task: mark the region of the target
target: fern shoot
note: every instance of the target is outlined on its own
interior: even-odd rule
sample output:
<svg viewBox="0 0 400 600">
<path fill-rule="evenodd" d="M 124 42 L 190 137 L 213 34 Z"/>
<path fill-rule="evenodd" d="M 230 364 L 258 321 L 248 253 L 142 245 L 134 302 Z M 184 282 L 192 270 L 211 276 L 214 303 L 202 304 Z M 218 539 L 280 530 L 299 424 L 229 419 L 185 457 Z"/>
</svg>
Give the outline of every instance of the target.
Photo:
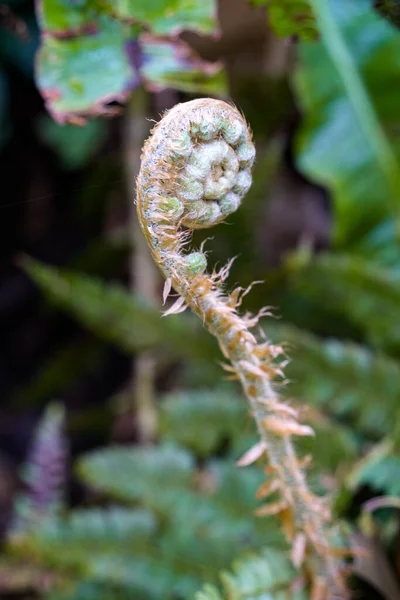
<svg viewBox="0 0 400 600">
<path fill-rule="evenodd" d="M 260 442 L 241 459 L 241 465 L 249 464 L 262 456 L 266 456 L 268 479 L 259 490 L 259 498 L 273 496 L 274 500 L 260 509 L 260 515 L 277 514 L 281 519 L 286 534 L 292 545 L 292 558 L 297 567 L 303 566 L 304 573 L 310 580 L 313 600 L 335 600 L 347 598 L 343 563 L 339 553 L 332 545 L 329 527 L 330 513 L 323 501 L 312 493 L 307 484 L 302 463 L 296 456 L 292 441 L 293 436 L 306 436 L 314 434 L 310 427 L 298 423 L 296 410 L 280 399 L 273 382 L 282 375 L 282 349 L 258 338 L 253 332 L 260 318 L 269 313 L 264 308 L 256 315 L 239 315 L 238 309 L 245 291 L 239 287 L 227 295 L 222 288 L 229 273 L 229 264 L 220 270 L 206 273 L 207 259 L 203 250 L 191 252 L 186 250 L 191 230 L 216 225 L 237 209 L 251 184 L 251 169 L 255 156 L 255 150 L 248 126 L 236 108 L 222 101 L 211 99 L 200 99 L 177 105 L 165 115 L 143 147 L 141 166 L 137 182 L 137 207 L 140 224 L 149 245 L 153 257 L 166 279 L 164 297 L 174 288 L 180 297 L 165 314 L 178 313 L 189 307 L 199 316 L 210 333 L 215 336 L 228 363 L 226 367 L 241 383 L 257 426 Z"/>
</svg>

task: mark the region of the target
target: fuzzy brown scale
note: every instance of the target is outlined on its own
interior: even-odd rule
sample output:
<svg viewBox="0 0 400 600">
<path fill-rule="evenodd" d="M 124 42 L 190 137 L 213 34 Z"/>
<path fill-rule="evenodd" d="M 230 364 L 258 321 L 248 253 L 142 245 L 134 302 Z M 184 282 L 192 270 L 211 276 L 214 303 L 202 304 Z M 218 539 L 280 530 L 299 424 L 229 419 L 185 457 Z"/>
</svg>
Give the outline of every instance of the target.
<svg viewBox="0 0 400 600">
<path fill-rule="evenodd" d="M 228 296 L 223 293 L 222 285 L 229 273 L 229 266 L 211 274 L 205 273 L 207 263 L 204 251 L 186 252 L 191 229 L 209 227 L 219 223 L 238 208 L 251 183 L 251 168 L 255 154 L 250 132 L 242 116 L 235 107 L 219 100 L 203 99 L 177 105 L 164 116 L 144 145 L 141 166 L 137 182 L 137 206 L 140 224 L 154 259 L 167 280 L 167 293 L 172 285 L 186 303 L 202 320 L 205 326 L 217 339 L 224 355 L 232 366 L 226 368 L 239 379 L 246 395 L 259 432 L 261 443 L 249 451 L 252 462 L 263 454 L 268 458 L 269 485 L 262 488 L 262 498 L 272 494 L 276 499 L 259 510 L 264 514 L 280 515 L 285 532 L 293 544 L 294 563 L 298 566 L 303 565 L 312 585 L 312 600 L 342 600 L 348 597 L 344 580 L 343 564 L 329 543 L 330 535 L 327 524 L 331 516 L 322 501 L 311 493 L 307 485 L 303 468 L 295 454 L 291 440 L 293 436 L 311 435 L 312 429 L 297 422 L 295 411 L 280 400 L 273 380 L 282 376 L 283 363 L 277 363 L 277 357 L 284 352 L 281 348 L 257 339 L 249 330 L 257 325 L 259 318 L 269 313 L 264 309 L 257 315 L 239 316 L 237 309 L 244 294 L 239 287 Z M 185 308 L 181 300 L 167 312 L 179 312 Z"/>
</svg>

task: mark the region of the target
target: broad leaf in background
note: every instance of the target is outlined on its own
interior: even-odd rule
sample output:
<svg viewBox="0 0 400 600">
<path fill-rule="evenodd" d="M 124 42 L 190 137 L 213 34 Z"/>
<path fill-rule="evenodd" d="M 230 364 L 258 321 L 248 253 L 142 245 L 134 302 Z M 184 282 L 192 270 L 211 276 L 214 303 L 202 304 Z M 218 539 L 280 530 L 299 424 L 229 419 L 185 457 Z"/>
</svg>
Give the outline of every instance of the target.
<svg viewBox="0 0 400 600">
<path fill-rule="evenodd" d="M 302 39 L 311 41 L 317 39 L 318 33 L 316 27 L 315 20 L 310 5 L 309 0 L 251 0 L 254 5 L 259 6 L 266 6 L 267 10 L 269 24 L 276 34 L 281 37 L 298 36 Z"/>
<path fill-rule="evenodd" d="M 135 88 L 143 83 L 151 89 L 162 89 L 169 86 L 185 91 L 222 94 L 226 88 L 220 65 L 201 60 L 185 42 L 175 38 L 157 37 L 148 33 L 141 33 L 140 22 L 150 27 L 154 16 L 156 26 L 153 31 L 160 35 L 175 32 L 178 21 L 184 27 L 210 33 L 215 27 L 213 0 L 205 2 L 181 2 L 177 0 L 175 8 L 163 0 L 155 4 L 149 3 L 121 3 L 116 6 L 96 1 L 67 4 L 59 0 L 42 0 L 38 5 L 38 19 L 42 29 L 42 43 L 38 53 L 36 75 L 38 86 L 44 96 L 48 110 L 58 122 L 83 123 L 86 116 L 114 114 L 116 109 L 108 104 L 112 102 L 124 102 Z"/>
<path fill-rule="evenodd" d="M 373 10 L 372 0 L 358 0 L 352 3 L 345 0 L 310 0 L 321 36 L 320 42 L 313 44 L 303 42 L 300 47 L 300 64 L 294 79 L 297 94 L 304 116 L 304 122 L 298 140 L 298 163 L 303 172 L 329 189 L 333 195 L 335 210 L 335 241 L 337 246 L 352 246 L 387 216 L 398 218 L 400 210 L 400 171 L 399 167 L 400 139 L 398 100 L 400 85 L 400 33 Z"/>
<path fill-rule="evenodd" d="M 125 51 L 124 25 L 104 15 L 98 19 L 95 32 L 65 39 L 48 36 L 44 37 L 38 54 L 37 67 L 37 83 L 45 100 L 47 108 L 55 120 L 62 123 L 67 121 L 80 122 L 75 115 L 96 115 L 111 112 L 106 104 L 114 100 L 121 102 L 126 100 L 131 90 L 139 83 L 137 74 Z"/>
<path fill-rule="evenodd" d="M 164 88 L 173 88 L 192 93 L 197 92 L 213 95 L 221 95 L 226 86 L 225 76 L 218 63 L 208 63 L 200 59 L 190 47 L 190 46 L 181 40 L 173 40 L 157 38 L 148 34 L 141 34 L 140 39 L 142 58 L 141 76 L 147 89 L 157 91 Z"/>
<path fill-rule="evenodd" d="M 89 32 L 91 26 L 95 31 L 99 12 L 104 12 L 105 3 L 100 0 L 81 0 L 70 2 L 63 0 L 41 0 L 37 3 L 36 12 L 38 21 L 40 28 L 48 34 L 63 37 L 67 31 L 75 35 L 85 30 Z"/>
<path fill-rule="evenodd" d="M 153 32 L 160 35 L 168 35 L 177 34 L 183 30 L 194 30 L 205 34 L 214 32 L 217 25 L 216 14 L 217 10 L 216 5 L 216 0 L 148 0 L 144 3 L 143 0 L 116 0 L 113 4 L 113 9 L 120 18 L 134 21 L 145 25 Z"/>
</svg>

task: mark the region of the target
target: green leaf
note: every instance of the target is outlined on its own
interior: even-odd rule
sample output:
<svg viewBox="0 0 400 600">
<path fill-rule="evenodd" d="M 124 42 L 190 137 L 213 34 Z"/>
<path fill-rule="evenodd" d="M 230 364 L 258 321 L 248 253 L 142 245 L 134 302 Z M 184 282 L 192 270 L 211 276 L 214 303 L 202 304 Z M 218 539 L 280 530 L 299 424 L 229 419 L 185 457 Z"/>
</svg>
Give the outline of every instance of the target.
<svg viewBox="0 0 400 600">
<path fill-rule="evenodd" d="M 163 437 L 167 440 L 174 440 L 180 445 L 203 457 L 208 456 L 217 451 L 222 444 L 231 443 L 243 437 L 244 429 L 249 425 L 248 410 L 245 399 L 240 397 L 235 392 L 216 389 L 214 390 L 184 391 L 167 395 L 163 400 L 161 405 L 160 426 Z"/>
<path fill-rule="evenodd" d="M 400 496 L 400 456 L 395 450 L 395 445 L 390 439 L 386 439 L 381 444 L 374 446 L 370 452 L 358 462 L 349 474 L 347 478 L 347 483 L 351 489 L 355 489 L 363 485 L 367 485 L 375 491 L 388 496 Z"/>
<path fill-rule="evenodd" d="M 393 430 L 393 425 L 399 417 L 400 369 L 398 362 L 382 354 L 376 354 L 367 348 L 350 342 L 344 342 L 335 338 L 323 340 L 306 331 L 289 326 L 269 325 L 265 330 L 267 335 L 278 341 L 285 340 L 291 360 L 285 371 L 290 383 L 287 388 L 287 394 L 303 401 L 307 405 L 311 405 L 322 409 L 348 423 L 356 430 L 376 440 Z M 348 458 L 354 451 L 354 441 L 346 442 Z M 323 436 L 315 440 L 323 442 Z M 317 466 L 319 459 L 316 451 Z"/>
<path fill-rule="evenodd" d="M 37 68 L 37 83 L 44 97 L 47 108 L 55 119 L 61 123 L 71 120 L 71 114 L 95 115 L 107 113 L 106 104 L 114 100 L 124 101 L 135 84 L 137 77 L 125 51 L 124 25 L 103 15 L 98 20 L 95 31 L 89 35 L 83 35 L 74 38 L 60 39 L 44 35 L 38 55 Z"/>
<path fill-rule="evenodd" d="M 152 448 L 132 448 L 119 447 L 91 452 L 78 462 L 78 472 L 81 478 L 89 485 L 124 501 L 140 501 L 147 505 L 153 506 L 163 500 L 163 496 L 174 493 L 176 489 L 189 484 L 192 478 L 192 470 L 194 465 L 192 456 L 186 450 L 166 445 Z"/>
<path fill-rule="evenodd" d="M 207 62 L 197 56 L 187 43 L 181 40 L 171 40 L 159 38 L 144 33 L 140 38 L 143 65 L 142 63 L 141 74 L 148 90 L 158 90 L 168 87 L 191 93 L 195 92 L 213 95 L 222 95 L 226 93 L 227 85 L 226 79 L 220 64 Z"/>
<path fill-rule="evenodd" d="M 343 315 L 364 334 L 367 341 L 377 348 L 397 351 L 400 347 L 400 323 L 398 317 L 400 297 L 400 273 L 380 267 L 370 261 L 364 260 L 356 256 L 326 253 L 304 263 L 296 262 L 296 256 L 288 262 L 289 282 L 297 293 L 322 305 L 334 313 Z"/>
<path fill-rule="evenodd" d="M 58 586 L 45 595 L 45 600 L 132 600 L 132 591 L 117 585 L 108 585 L 103 582 L 94 581 L 89 579 L 65 583 L 62 587 Z M 139 598 L 134 600 L 140 600 Z"/>
<path fill-rule="evenodd" d="M 66 518 L 45 518 L 30 536 L 18 536 L 11 538 L 10 542 L 14 552 L 18 550 L 22 553 L 34 553 L 41 561 L 48 565 L 85 573 L 88 564 L 107 557 L 118 552 L 132 555 L 150 543 L 156 531 L 156 522 L 151 513 L 141 509 L 134 510 L 116 507 L 109 509 L 84 509 L 72 511 Z"/>
<path fill-rule="evenodd" d="M 98 151 L 105 139 L 107 130 L 105 122 L 100 120 L 93 120 L 80 127 L 69 124 L 61 126 L 47 116 L 40 119 L 38 128 L 40 137 L 48 146 L 52 148 L 58 157 L 64 169 L 69 170 L 82 168 Z"/>
<path fill-rule="evenodd" d="M 218 356 L 214 340 L 201 330 L 201 324 L 189 315 L 179 315 L 161 319 L 161 311 L 150 306 L 121 287 L 82 274 L 60 270 L 46 266 L 37 261 L 26 258 L 21 262 L 29 275 L 41 289 L 52 303 L 76 317 L 82 324 L 101 337 L 132 353 L 157 346 L 167 348 L 169 357 L 172 355 L 198 359 L 203 358 L 209 362 L 211 356 Z"/>
<path fill-rule="evenodd" d="M 318 34 L 313 14 L 311 8 L 309 0 L 252 0 L 252 3 L 257 6 L 266 6 L 268 11 L 269 24 L 276 34 L 281 37 L 298 36 L 304 40 L 315 40 Z"/>
<path fill-rule="evenodd" d="M 163 525 L 163 532 L 157 535 L 157 546 L 151 551 L 159 552 L 164 564 L 176 565 L 177 570 L 214 579 L 218 569 L 228 566 L 239 551 L 257 549 L 266 542 L 276 547 L 282 547 L 283 540 L 277 520 L 258 519 L 252 514 L 256 506 L 255 493 L 263 478 L 262 472 L 255 468 L 241 470 L 233 464 L 220 461 L 212 463 L 202 470 L 195 470 L 192 457 L 181 449 L 163 445 L 156 448 L 109 449 L 88 454 L 79 463 L 78 472 L 86 483 L 126 502 L 138 502 L 158 515 Z M 124 571 L 118 575 L 129 580 L 129 564 L 120 560 L 118 568 Z M 104 564 L 98 573 L 104 572 Z"/>
<path fill-rule="evenodd" d="M 96 0 L 39 0 L 37 3 L 37 16 L 41 29 L 53 35 L 64 35 L 79 32 L 82 28 L 95 25 L 97 20 L 100 3 Z"/>
<path fill-rule="evenodd" d="M 114 8 L 116 14 L 123 19 L 132 19 L 149 27 L 152 32 L 162 35 L 178 34 L 181 30 L 193 30 L 204 33 L 213 33 L 216 27 L 216 4 L 215 0 L 148 0 L 146 3 L 141 0 L 116 0 Z"/>
<path fill-rule="evenodd" d="M 300 66 L 294 79 L 299 101 L 304 114 L 304 123 L 298 139 L 298 160 L 302 171 L 332 191 L 335 204 L 335 241 L 338 246 L 350 245 L 366 234 L 385 217 L 397 215 L 399 210 L 400 171 L 399 167 L 400 135 L 398 125 L 399 118 L 396 88 L 400 79 L 400 35 L 373 10 L 371 0 L 358 0 L 352 3 L 345 0 L 310 0 L 322 39 L 316 44 L 302 43 L 300 49 Z"/>
<path fill-rule="evenodd" d="M 292 591 L 290 586 L 294 579 L 295 574 L 287 554 L 269 549 L 265 549 L 262 553 L 248 557 L 235 563 L 232 572 L 225 571 L 221 575 L 222 588 L 221 592 L 217 587 L 208 584 L 195 595 L 195 600 L 223 600 L 228 597 L 237 600 L 305 600 L 306 597 L 302 591 Z"/>
</svg>

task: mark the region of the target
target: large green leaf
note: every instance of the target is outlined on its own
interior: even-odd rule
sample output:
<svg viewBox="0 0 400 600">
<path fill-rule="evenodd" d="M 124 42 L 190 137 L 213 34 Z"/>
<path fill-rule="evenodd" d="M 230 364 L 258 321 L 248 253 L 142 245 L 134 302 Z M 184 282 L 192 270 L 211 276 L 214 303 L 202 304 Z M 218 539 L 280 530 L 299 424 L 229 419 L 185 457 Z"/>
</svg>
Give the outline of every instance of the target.
<svg viewBox="0 0 400 600">
<path fill-rule="evenodd" d="M 152 89 L 172 88 L 191 93 L 198 92 L 211 95 L 220 95 L 226 92 L 226 79 L 219 63 L 208 63 L 201 59 L 193 51 L 188 44 L 181 40 L 173 40 L 155 37 L 144 33 L 140 38 L 142 61 L 141 75 L 147 88 Z"/>
<path fill-rule="evenodd" d="M 125 19 L 131 19 L 146 25 L 155 33 L 162 35 L 176 34 L 185 29 L 190 29 L 205 33 L 212 33 L 216 27 L 216 0 L 149 0 L 145 2 L 141 0 L 116 0 L 115 4 L 113 7 L 117 15 Z"/>
<path fill-rule="evenodd" d="M 333 195 L 335 206 L 335 242 L 340 246 L 353 244 L 386 216 L 398 214 L 400 203 L 400 173 L 399 166 L 400 138 L 398 100 L 400 89 L 400 34 L 372 9 L 372 0 L 310 0 L 321 36 L 318 44 L 302 43 L 300 47 L 300 64 L 294 79 L 298 97 L 304 116 L 304 123 L 298 139 L 298 159 L 301 169 L 312 178 L 329 188 Z"/>
<path fill-rule="evenodd" d="M 137 75 L 125 51 L 125 25 L 104 15 L 98 18 L 93 32 L 89 35 L 82 35 L 60 39 L 50 36 L 44 36 L 37 60 L 37 82 L 45 99 L 47 108 L 58 122 L 71 121 L 71 115 L 95 115 L 107 112 L 106 103 L 115 100 L 122 101 L 126 99 L 131 90 L 137 83 Z"/>
<path fill-rule="evenodd" d="M 95 26 L 99 12 L 102 8 L 101 4 L 101 0 L 73 0 L 72 2 L 68 0 L 41 0 L 37 2 L 37 16 L 41 29 L 53 35 L 65 36 L 66 33 L 78 33 L 84 28 L 91 26 Z"/>
<path fill-rule="evenodd" d="M 150 89 L 172 87 L 183 91 L 221 94 L 226 91 L 226 85 L 220 65 L 207 62 L 199 58 L 185 41 L 165 36 L 182 28 L 196 29 L 205 32 L 211 32 L 215 27 L 214 0 L 175 0 L 173 5 L 165 0 L 155 0 L 146 3 L 120 0 L 116 5 L 99 0 L 80 0 L 72 3 L 61 0 L 42 0 L 38 5 L 38 17 L 42 30 L 42 42 L 37 59 L 37 83 L 45 99 L 47 108 L 59 123 L 69 122 L 82 123 L 84 117 L 115 112 L 115 108 L 108 106 L 111 101 L 124 102 L 134 88 L 143 83 Z M 143 32 L 138 23 L 145 26 L 153 33 Z"/>
</svg>

